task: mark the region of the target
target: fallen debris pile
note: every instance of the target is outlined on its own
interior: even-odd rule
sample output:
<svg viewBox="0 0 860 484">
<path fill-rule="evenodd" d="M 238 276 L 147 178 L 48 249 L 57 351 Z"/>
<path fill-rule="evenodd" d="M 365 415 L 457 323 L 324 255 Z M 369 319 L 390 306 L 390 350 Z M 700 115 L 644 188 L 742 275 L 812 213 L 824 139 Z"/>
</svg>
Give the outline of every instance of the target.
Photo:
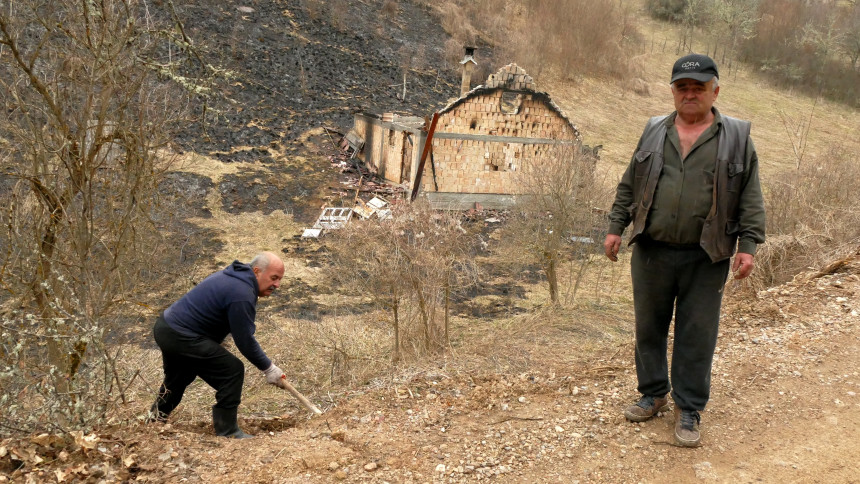
<svg viewBox="0 0 860 484">
<path fill-rule="evenodd" d="M 347 225 L 355 213 L 363 219 L 369 219 L 375 216 L 376 217 L 383 220 L 391 217 L 391 210 L 388 208 L 389 202 L 383 198 L 374 196 L 370 201 L 366 202 L 356 196 L 355 201 L 355 206 L 351 208 L 347 207 L 325 207 L 317 220 L 312 227 L 304 230 L 301 238 L 317 238 L 324 234 L 325 230 L 337 230 Z"/>
</svg>

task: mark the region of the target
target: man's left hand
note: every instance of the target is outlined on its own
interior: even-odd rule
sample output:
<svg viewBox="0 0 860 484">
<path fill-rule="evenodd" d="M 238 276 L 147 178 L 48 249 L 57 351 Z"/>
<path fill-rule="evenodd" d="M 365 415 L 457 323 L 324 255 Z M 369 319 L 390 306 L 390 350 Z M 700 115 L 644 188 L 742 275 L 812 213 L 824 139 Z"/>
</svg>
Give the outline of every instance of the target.
<svg viewBox="0 0 860 484">
<path fill-rule="evenodd" d="M 735 257 L 732 266 L 732 271 L 734 274 L 734 279 L 743 279 L 750 275 L 754 266 L 754 256 L 750 254 L 738 252 Z"/>
</svg>

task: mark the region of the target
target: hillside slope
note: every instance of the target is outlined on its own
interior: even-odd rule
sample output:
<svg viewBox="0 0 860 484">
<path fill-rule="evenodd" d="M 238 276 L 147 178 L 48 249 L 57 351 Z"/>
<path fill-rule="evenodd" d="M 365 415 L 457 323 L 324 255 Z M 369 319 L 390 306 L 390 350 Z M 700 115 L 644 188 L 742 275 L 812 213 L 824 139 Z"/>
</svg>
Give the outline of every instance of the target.
<svg viewBox="0 0 860 484">
<path fill-rule="evenodd" d="M 107 429 L 83 438 L 60 454 L 39 445 L 40 438 L 0 443 L 0 481 L 43 482 L 62 476 L 60 482 L 104 478 L 109 482 L 130 478 L 142 482 L 468 482 L 492 477 L 495 482 L 857 482 L 855 463 L 860 456 L 860 356 L 855 350 L 860 341 L 860 255 L 853 255 L 827 273 L 810 273 L 744 301 L 728 301 L 714 367 L 712 401 L 703 415 L 703 446 L 692 450 L 673 446 L 671 413 L 642 424 L 626 423 L 620 412 L 635 396 L 635 378 L 631 371 L 632 346 L 625 342 L 610 356 L 608 351 L 598 360 L 556 369 L 551 357 L 557 348 L 570 347 L 563 331 L 522 334 L 522 338 L 544 338 L 545 352 L 533 356 L 539 364 L 519 373 L 469 371 L 451 360 L 420 371 L 404 371 L 386 385 L 364 389 L 327 407 L 326 414 L 308 420 L 302 411 L 276 418 L 243 414 L 242 426 L 258 435 L 253 441 L 232 441 L 212 436 L 208 419 Z M 508 344 L 529 346 L 527 341 L 510 340 Z M 37 463 L 37 455 L 56 458 Z"/>
<path fill-rule="evenodd" d="M 335 142 L 320 126 L 348 129 L 355 110 L 429 113 L 457 93 L 457 73 L 443 70 L 442 49 L 446 36 L 425 6 L 400 0 L 397 15 L 385 16 L 378 1 L 327 2 L 274 0 L 232 3 L 192 0 L 178 6 L 189 31 L 235 75 L 221 86 L 225 98 L 213 100 L 204 137 L 199 126 L 191 127 L 177 142 L 187 154 L 186 165 L 173 181 L 176 190 L 188 191 L 187 222 L 194 237 L 216 242 L 196 252 L 199 276 L 235 258 L 246 259 L 262 248 L 284 253 L 288 275 L 283 295 L 261 304 L 260 336 L 299 388 L 327 411 L 322 417 L 309 418 L 289 396 L 261 383 L 256 370 L 249 369 L 240 417 L 244 429 L 257 435 L 253 441 L 230 441 L 213 436 L 209 414 L 213 393 L 201 383 L 193 386 L 168 425 L 144 425 L 138 420 L 149 404 L 160 374 L 158 355 L 150 336 L 150 320 L 135 328 L 140 337 L 123 352 L 128 361 L 146 363 L 130 370 L 127 414 L 115 426 L 61 440 L 38 436 L 0 442 L 0 482 L 297 482 L 458 482 L 491 479 L 496 482 L 857 482 L 853 463 L 860 459 L 860 357 L 855 350 L 860 340 L 860 257 L 854 255 L 824 274 L 811 273 L 751 297 L 729 290 L 714 370 L 712 402 L 703 416 L 703 447 L 690 450 L 672 446 L 671 414 L 640 425 L 625 422 L 620 411 L 635 399 L 628 263 L 595 262 L 596 281 L 586 283 L 576 306 L 560 314 L 540 313 L 544 288 L 522 284 L 509 307 L 490 299 L 498 313 L 454 318 L 455 346 L 447 355 L 396 368 L 375 360 L 377 377 L 333 385 L 314 385 L 335 362 L 324 349 L 303 347 L 294 337 L 343 309 L 326 297 L 314 247 L 292 241 L 332 198 L 329 186 L 340 183 L 340 173 L 328 164 Z M 611 178 L 624 168 L 646 117 L 672 109 L 664 80 L 675 54 L 667 51 L 641 54 L 639 75 L 651 85 L 650 97 L 632 93 L 627 80 L 570 79 L 550 73 L 537 82 L 578 124 L 588 144 L 604 144 L 602 166 Z M 815 102 L 773 88 L 753 73 L 741 71 L 726 78 L 717 105 L 726 113 L 751 119 L 765 175 L 776 178 L 780 170 L 793 165 L 790 135 L 780 120 L 779 109 L 800 120 Z M 812 162 L 835 143 L 860 152 L 860 113 L 823 102 L 816 107 L 808 150 Z M 406 103 L 397 98 L 402 80 L 398 53 L 403 45 L 425 56 L 424 66 L 410 71 Z M 327 3 L 347 6 L 336 19 Z M 186 288 L 165 290 L 172 298 Z"/>
</svg>

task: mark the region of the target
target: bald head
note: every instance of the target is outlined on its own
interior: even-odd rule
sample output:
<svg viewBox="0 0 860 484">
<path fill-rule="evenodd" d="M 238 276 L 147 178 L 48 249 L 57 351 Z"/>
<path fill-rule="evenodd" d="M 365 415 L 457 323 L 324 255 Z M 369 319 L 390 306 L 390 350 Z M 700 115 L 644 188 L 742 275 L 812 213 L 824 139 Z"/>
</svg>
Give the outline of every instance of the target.
<svg viewBox="0 0 860 484">
<path fill-rule="evenodd" d="M 269 265 L 272 261 L 276 260 L 280 261 L 280 258 L 275 254 L 271 252 L 266 251 L 257 254 L 251 261 L 249 265 L 253 268 L 259 268 L 263 270 L 267 269 Z"/>
<path fill-rule="evenodd" d="M 258 296 L 263 297 L 271 295 L 279 286 L 284 274 L 284 265 L 282 260 L 275 254 L 271 252 L 261 252 L 254 257 L 250 263 L 250 265 L 257 279 L 258 285 Z"/>
</svg>

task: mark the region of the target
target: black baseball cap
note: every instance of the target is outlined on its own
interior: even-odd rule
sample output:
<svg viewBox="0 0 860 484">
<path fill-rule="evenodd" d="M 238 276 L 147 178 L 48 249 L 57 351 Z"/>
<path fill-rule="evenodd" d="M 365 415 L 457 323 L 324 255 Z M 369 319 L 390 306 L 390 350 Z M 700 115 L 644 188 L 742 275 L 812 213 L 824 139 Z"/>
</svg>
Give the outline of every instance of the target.
<svg viewBox="0 0 860 484">
<path fill-rule="evenodd" d="M 693 79 L 702 82 L 708 82 L 714 77 L 719 78 L 717 67 L 714 61 L 706 55 L 698 54 L 689 54 L 678 59 L 673 66 L 670 84 L 680 79 Z"/>
</svg>

